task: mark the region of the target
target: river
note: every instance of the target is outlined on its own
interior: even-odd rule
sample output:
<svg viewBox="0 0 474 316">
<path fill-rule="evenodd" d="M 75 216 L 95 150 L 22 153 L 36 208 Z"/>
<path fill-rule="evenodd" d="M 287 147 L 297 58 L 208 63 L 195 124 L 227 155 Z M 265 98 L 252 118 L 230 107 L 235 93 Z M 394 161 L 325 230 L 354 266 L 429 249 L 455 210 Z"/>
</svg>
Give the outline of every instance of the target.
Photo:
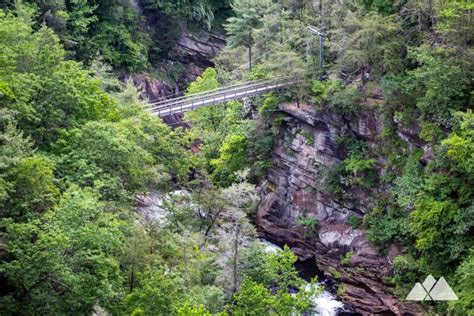
<svg viewBox="0 0 474 316">
<path fill-rule="evenodd" d="M 356 315 L 347 311 L 348 310 L 340 300 L 333 294 L 327 290 L 327 285 L 323 282 L 317 283 L 322 287 L 324 287 L 324 291 L 313 299 L 316 306 L 316 313 L 306 314 L 304 316 L 329 316 Z M 164 200 L 169 198 L 170 195 L 164 195 L 154 192 L 140 199 L 144 203 L 139 207 L 141 216 L 147 221 L 153 221 L 157 223 L 163 223 L 165 220 L 167 211 L 163 206 Z M 267 252 L 273 252 L 280 251 L 282 248 L 264 239 L 259 239 L 264 245 Z M 297 267 L 301 275 L 306 275 L 301 279 L 308 279 L 315 275 L 314 271 L 307 273 L 308 267 Z M 171 194 L 177 196 L 185 196 L 189 194 L 187 191 L 176 191 Z M 310 286 L 309 281 L 307 286 Z"/>
<path fill-rule="evenodd" d="M 345 312 L 346 310 L 343 303 L 334 295 L 326 289 L 326 284 L 323 282 L 319 282 L 318 285 L 324 287 L 324 291 L 313 299 L 316 307 L 316 313 L 306 314 L 308 316 L 338 316 L 341 312 Z M 280 247 L 274 244 L 269 241 L 264 239 L 260 239 L 264 245 L 267 252 L 274 252 L 282 250 Z"/>
</svg>

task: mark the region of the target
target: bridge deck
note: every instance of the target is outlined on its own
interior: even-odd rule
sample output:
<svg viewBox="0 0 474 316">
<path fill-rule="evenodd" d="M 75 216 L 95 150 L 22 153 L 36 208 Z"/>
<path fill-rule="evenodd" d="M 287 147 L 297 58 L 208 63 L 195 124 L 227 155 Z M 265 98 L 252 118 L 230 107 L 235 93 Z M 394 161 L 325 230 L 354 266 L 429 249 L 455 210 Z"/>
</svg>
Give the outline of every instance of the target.
<svg viewBox="0 0 474 316">
<path fill-rule="evenodd" d="M 162 117 L 184 112 L 206 106 L 209 106 L 230 101 L 258 95 L 270 91 L 287 87 L 296 83 L 295 81 L 291 80 L 277 82 L 271 81 L 254 81 L 238 85 L 218 89 L 206 92 L 188 96 L 175 98 L 150 104 L 150 111 L 157 116 Z"/>
</svg>

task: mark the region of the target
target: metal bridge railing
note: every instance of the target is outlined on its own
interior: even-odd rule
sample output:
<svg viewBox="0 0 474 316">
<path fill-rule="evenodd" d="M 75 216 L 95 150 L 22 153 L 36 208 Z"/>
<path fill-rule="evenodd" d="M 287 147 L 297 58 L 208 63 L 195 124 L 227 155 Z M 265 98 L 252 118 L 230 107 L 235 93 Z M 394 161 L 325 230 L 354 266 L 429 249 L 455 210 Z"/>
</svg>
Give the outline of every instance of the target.
<svg viewBox="0 0 474 316">
<path fill-rule="evenodd" d="M 247 90 L 261 87 L 265 86 L 269 84 L 269 82 L 259 82 L 257 83 L 251 83 L 246 85 L 235 87 L 231 87 L 227 89 L 221 90 L 213 90 L 206 93 L 201 93 L 198 95 L 192 95 L 177 99 L 172 99 L 165 103 L 160 104 L 162 105 L 151 107 L 150 109 L 153 113 L 161 109 L 167 108 L 175 106 L 179 106 L 187 103 L 194 102 L 196 103 L 203 100 L 207 100 L 211 98 L 228 94 L 238 91 Z"/>
<path fill-rule="evenodd" d="M 218 89 L 197 95 L 168 100 L 170 102 L 162 102 L 159 106 L 150 108 L 151 112 L 161 117 L 196 109 L 204 106 L 208 106 L 243 98 L 257 95 L 265 92 L 290 86 L 297 83 L 299 81 L 291 80 L 277 82 L 267 81 L 249 82 L 245 85 L 232 86 L 224 89 Z"/>
<path fill-rule="evenodd" d="M 163 100 L 156 101 L 148 103 L 147 108 L 153 108 L 158 107 L 169 104 L 169 103 L 174 101 L 178 102 L 182 100 L 187 99 L 191 97 L 198 97 L 211 94 L 213 93 L 217 93 L 221 91 L 228 91 L 231 89 L 238 89 L 241 87 L 246 86 L 250 84 L 257 84 L 269 81 L 265 79 L 261 79 L 259 80 L 249 81 L 227 86 L 217 88 L 217 89 L 210 90 L 192 94 L 193 95 L 182 95 L 178 97 L 170 98 L 163 97 Z"/>
<path fill-rule="evenodd" d="M 156 111 L 162 108 L 167 108 L 171 106 L 178 106 L 183 103 L 190 103 L 188 102 L 203 100 L 211 98 L 217 95 L 221 95 L 231 93 L 235 91 L 239 91 L 243 89 L 250 89 L 254 87 L 258 87 L 263 86 L 269 83 L 270 81 L 259 80 L 254 82 L 248 82 L 234 86 L 208 91 L 187 96 L 176 98 L 170 99 L 164 102 L 160 102 L 160 104 L 149 107 L 150 111 Z"/>
</svg>

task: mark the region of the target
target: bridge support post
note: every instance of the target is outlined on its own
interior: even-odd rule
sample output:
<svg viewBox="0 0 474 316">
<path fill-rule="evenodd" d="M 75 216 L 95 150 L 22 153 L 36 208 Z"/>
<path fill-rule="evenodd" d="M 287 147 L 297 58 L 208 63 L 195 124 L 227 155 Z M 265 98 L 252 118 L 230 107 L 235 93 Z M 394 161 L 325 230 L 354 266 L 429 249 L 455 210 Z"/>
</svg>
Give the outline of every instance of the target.
<svg viewBox="0 0 474 316">
<path fill-rule="evenodd" d="M 319 38 L 319 66 L 321 74 L 323 74 L 323 70 L 324 50 L 324 38 L 323 40 L 324 34 L 320 32 L 313 27 L 308 25 L 307 29 L 310 34 L 317 35 Z M 310 45 L 307 45 L 307 59 L 309 63 L 310 53 Z M 312 40 L 308 36 L 308 43 L 311 44 Z"/>
</svg>

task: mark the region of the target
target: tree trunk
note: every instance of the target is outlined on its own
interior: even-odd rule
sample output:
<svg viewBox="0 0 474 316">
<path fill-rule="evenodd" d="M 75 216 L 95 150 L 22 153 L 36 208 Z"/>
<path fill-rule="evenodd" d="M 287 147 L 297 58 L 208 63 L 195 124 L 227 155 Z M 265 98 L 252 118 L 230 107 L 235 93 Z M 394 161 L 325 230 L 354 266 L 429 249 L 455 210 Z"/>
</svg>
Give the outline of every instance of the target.
<svg viewBox="0 0 474 316">
<path fill-rule="evenodd" d="M 421 4 L 418 9 L 418 29 L 419 35 L 421 38 L 422 34 L 422 15 Z"/>
<path fill-rule="evenodd" d="M 284 39 L 283 36 L 283 26 L 281 17 L 281 13 L 283 10 L 283 5 L 281 0 L 278 0 L 278 13 L 279 15 L 278 24 L 279 40 L 280 44 L 283 44 Z"/>
<path fill-rule="evenodd" d="M 233 267 L 232 265 L 233 273 L 233 278 L 232 293 L 236 293 L 237 291 L 237 270 L 239 250 L 238 243 L 240 232 L 240 225 L 237 225 L 236 229 L 234 243 L 233 248 Z"/>
<path fill-rule="evenodd" d="M 429 7 L 430 21 L 430 32 L 433 33 L 435 32 L 435 18 L 433 4 L 433 0 L 428 0 Z"/>
<path fill-rule="evenodd" d="M 189 272 L 188 261 L 187 250 L 184 243 L 188 241 L 187 235 L 184 237 L 186 237 L 184 241 L 182 241 L 182 248 L 184 263 L 184 271 L 185 269 L 184 278 L 184 284 L 186 289 L 186 293 L 189 293 Z"/>
<path fill-rule="evenodd" d="M 135 278 L 134 273 L 134 269 L 132 265 L 132 269 L 130 275 L 130 292 L 131 294 L 134 288 L 134 282 Z"/>
<path fill-rule="evenodd" d="M 252 46 L 250 46 L 248 48 L 248 52 L 249 66 L 249 70 L 251 73 L 252 69 Z"/>
<path fill-rule="evenodd" d="M 366 81 L 366 66 L 363 66 L 361 72 L 361 82 L 362 82 L 361 86 L 361 90 L 362 96 L 364 101 L 366 101 L 365 87 Z"/>
<path fill-rule="evenodd" d="M 323 26 L 324 28 L 323 21 L 323 0 L 320 0 L 319 3 L 319 23 L 320 31 L 323 32 Z"/>
<path fill-rule="evenodd" d="M 208 236 L 209 238 L 209 234 L 211 230 L 215 224 L 220 215 L 223 210 L 222 208 L 219 208 L 218 212 L 215 215 L 211 215 L 212 219 L 211 218 L 211 222 L 208 226 L 206 230 L 204 235 L 206 240 Z M 209 211 L 209 214 L 212 214 L 212 211 Z"/>
<path fill-rule="evenodd" d="M 469 26 L 471 26 L 472 16 L 472 10 L 469 10 L 469 12 L 466 23 L 467 27 L 464 28 L 463 41 L 463 46 L 466 47 L 467 47 L 468 41 L 468 36 L 471 29 Z"/>
</svg>

